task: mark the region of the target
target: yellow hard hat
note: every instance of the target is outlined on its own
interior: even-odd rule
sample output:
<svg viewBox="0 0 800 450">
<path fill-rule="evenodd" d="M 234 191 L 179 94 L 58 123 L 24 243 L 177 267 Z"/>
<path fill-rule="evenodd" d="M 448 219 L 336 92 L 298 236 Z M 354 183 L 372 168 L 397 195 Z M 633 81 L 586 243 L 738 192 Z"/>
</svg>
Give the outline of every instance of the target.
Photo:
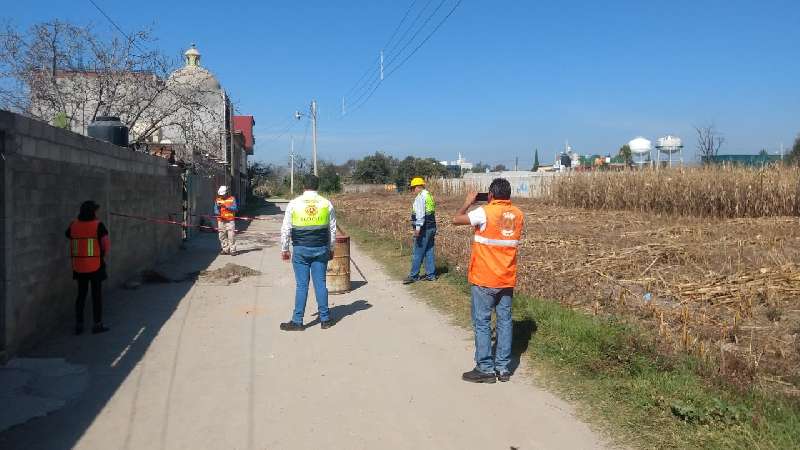
<svg viewBox="0 0 800 450">
<path fill-rule="evenodd" d="M 424 186 L 425 184 L 425 182 L 423 178 L 419 177 L 416 177 L 411 180 L 410 185 L 412 187 L 420 186 Z"/>
</svg>

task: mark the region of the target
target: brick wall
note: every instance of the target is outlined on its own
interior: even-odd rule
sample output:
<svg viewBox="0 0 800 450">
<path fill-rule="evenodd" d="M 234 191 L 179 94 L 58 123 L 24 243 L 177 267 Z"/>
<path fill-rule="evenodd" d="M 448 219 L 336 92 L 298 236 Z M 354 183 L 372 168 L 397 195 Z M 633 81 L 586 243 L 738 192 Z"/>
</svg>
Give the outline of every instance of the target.
<svg viewBox="0 0 800 450">
<path fill-rule="evenodd" d="M 116 286 L 176 251 L 181 243 L 181 228 L 110 216 L 108 212 L 154 217 L 181 217 L 182 188 L 180 171 L 161 158 L 137 152 L 50 126 L 44 123 L 0 110 L 0 135 L 4 157 L 0 179 L 3 189 L 0 226 L 2 250 L 0 296 L 0 350 L 12 354 L 29 346 L 60 323 L 73 321 L 72 313 L 76 288 L 68 255 L 68 241 L 63 234 L 83 201 L 90 199 L 100 204 L 99 218 L 109 227 L 113 247 L 106 260 L 109 273 L 108 287 Z"/>
</svg>

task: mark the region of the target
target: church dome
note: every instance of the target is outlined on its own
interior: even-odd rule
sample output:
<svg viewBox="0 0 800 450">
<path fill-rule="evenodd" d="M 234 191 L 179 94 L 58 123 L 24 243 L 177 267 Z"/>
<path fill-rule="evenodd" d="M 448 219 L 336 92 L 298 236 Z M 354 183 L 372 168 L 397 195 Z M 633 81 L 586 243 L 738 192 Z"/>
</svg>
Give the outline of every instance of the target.
<svg viewBox="0 0 800 450">
<path fill-rule="evenodd" d="M 211 72 L 200 66 L 201 54 L 193 43 L 190 48 L 184 53 L 185 66 L 173 72 L 169 77 L 169 82 L 200 90 L 206 92 L 221 92 L 222 88 L 219 82 Z"/>
</svg>

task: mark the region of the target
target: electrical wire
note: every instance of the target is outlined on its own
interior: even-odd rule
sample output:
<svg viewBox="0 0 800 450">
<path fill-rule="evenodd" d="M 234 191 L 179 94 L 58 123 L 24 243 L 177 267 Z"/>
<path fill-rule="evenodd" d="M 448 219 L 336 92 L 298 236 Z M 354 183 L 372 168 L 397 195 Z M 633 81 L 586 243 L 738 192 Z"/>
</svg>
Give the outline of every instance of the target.
<svg viewBox="0 0 800 450">
<path fill-rule="evenodd" d="M 371 84 L 372 88 L 366 96 L 362 95 L 363 101 L 356 101 L 354 105 L 350 110 L 349 113 L 355 112 L 365 105 L 369 101 L 385 79 L 386 79 L 398 70 L 420 49 L 427 43 L 430 39 L 444 24 L 454 13 L 464 0 L 458 0 L 448 12 L 414 49 L 406 56 L 393 68 L 384 75 L 383 79 L 378 78 L 377 81 Z M 434 11 L 406 44 L 398 55 L 391 60 L 388 65 L 391 65 L 416 37 L 423 28 L 428 24 L 430 20 L 439 10 L 446 0 L 442 0 Z"/>
<path fill-rule="evenodd" d="M 399 65 L 387 73 L 384 78 L 386 78 L 397 70 L 415 54 L 421 47 L 425 45 L 428 41 L 441 27 L 453 14 L 460 5 L 463 0 L 458 0 L 453 7 L 447 14 L 426 37 L 422 40 L 418 46 L 414 48 L 410 54 L 399 63 Z"/>
<path fill-rule="evenodd" d="M 93 0 L 88 0 L 101 15 L 121 34 L 128 40 L 128 42 L 141 52 L 143 56 L 149 53 L 142 48 L 141 48 L 135 39 L 134 39 L 124 31 L 122 29 L 97 3 Z M 158 64 L 162 66 L 162 69 L 166 69 L 162 64 Z"/>
<path fill-rule="evenodd" d="M 362 82 L 355 90 L 344 97 L 347 99 L 355 98 L 355 100 L 347 103 L 357 105 L 366 96 L 370 96 L 374 91 L 376 83 L 380 84 L 381 79 L 380 58 L 379 58 L 370 66 L 362 77 L 362 81 L 368 73 L 373 75 L 370 78 Z M 408 27 L 402 34 L 400 38 L 390 47 L 390 45 L 397 34 L 403 27 L 403 25 L 411 13 L 418 0 L 414 0 L 410 4 L 397 27 L 395 29 L 387 42 L 382 48 L 389 50 L 384 53 L 384 58 L 387 53 L 390 54 L 403 42 L 411 29 L 415 28 L 417 22 L 433 0 L 429 0 L 418 14 L 410 23 Z"/>
</svg>

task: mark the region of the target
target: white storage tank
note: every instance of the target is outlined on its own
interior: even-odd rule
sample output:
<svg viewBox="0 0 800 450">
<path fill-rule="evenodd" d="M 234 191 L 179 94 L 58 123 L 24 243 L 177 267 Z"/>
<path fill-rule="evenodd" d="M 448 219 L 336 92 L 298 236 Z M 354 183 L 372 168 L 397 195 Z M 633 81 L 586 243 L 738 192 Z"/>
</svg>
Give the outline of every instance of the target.
<svg viewBox="0 0 800 450">
<path fill-rule="evenodd" d="M 632 153 L 639 155 L 652 152 L 652 142 L 644 137 L 637 137 L 629 142 L 628 145 L 630 148 Z"/>
<path fill-rule="evenodd" d="M 683 146 L 682 141 L 679 137 L 668 135 L 658 139 L 656 148 L 663 153 L 674 153 L 679 151 Z"/>
</svg>

